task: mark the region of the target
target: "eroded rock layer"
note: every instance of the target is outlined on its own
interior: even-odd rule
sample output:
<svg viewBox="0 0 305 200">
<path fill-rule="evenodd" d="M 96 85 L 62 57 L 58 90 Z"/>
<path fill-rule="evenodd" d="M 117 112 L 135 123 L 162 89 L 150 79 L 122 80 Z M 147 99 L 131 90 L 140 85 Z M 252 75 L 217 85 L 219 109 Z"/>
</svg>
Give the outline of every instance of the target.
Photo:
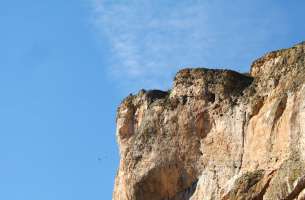
<svg viewBox="0 0 305 200">
<path fill-rule="evenodd" d="M 184 69 L 178 72 L 174 80 L 173 88 L 167 92 L 156 90 L 147 91 L 143 90 L 137 94 L 126 98 L 118 108 L 117 119 L 117 137 L 121 157 L 113 195 L 113 200 L 217 200 L 284 199 L 282 200 L 305 199 L 305 42 L 291 48 L 272 52 L 255 61 L 252 65 L 250 74 L 245 75 L 229 70 L 215 70 L 202 68 Z"/>
</svg>

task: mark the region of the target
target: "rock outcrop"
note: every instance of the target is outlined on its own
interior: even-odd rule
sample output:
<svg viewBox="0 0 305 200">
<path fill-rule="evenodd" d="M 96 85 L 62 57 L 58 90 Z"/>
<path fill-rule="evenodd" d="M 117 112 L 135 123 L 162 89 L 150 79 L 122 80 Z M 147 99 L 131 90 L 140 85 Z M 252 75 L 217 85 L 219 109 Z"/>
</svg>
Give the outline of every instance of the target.
<svg viewBox="0 0 305 200">
<path fill-rule="evenodd" d="M 170 91 L 153 90 L 149 91 L 141 90 L 138 94 L 127 97 L 118 108 L 117 117 L 117 139 L 120 149 L 121 157 L 113 195 L 113 200 L 218 200 L 283 199 L 281 200 L 305 199 L 305 42 L 291 48 L 272 52 L 267 54 L 253 63 L 249 74 L 242 74 L 229 70 L 210 69 L 202 68 L 184 69 L 178 72 L 174 80 L 173 87 Z"/>
</svg>

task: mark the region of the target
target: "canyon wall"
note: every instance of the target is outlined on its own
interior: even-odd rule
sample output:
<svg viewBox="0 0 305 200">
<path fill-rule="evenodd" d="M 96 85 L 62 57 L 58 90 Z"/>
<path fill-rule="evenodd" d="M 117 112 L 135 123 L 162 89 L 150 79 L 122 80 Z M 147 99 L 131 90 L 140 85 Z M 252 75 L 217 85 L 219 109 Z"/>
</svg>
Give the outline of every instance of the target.
<svg viewBox="0 0 305 200">
<path fill-rule="evenodd" d="M 113 195 L 113 200 L 221 200 L 279 199 L 288 200 L 305 198 L 305 42 L 290 48 L 272 52 L 254 61 L 249 74 L 242 74 L 229 70 L 198 68 L 183 69 L 176 74 L 172 89 L 168 91 L 151 90 L 149 91 L 141 90 L 138 94 L 129 96 L 123 100 L 117 111 L 117 130 L 116 135 L 120 150 L 120 165 L 116 177 Z"/>
</svg>

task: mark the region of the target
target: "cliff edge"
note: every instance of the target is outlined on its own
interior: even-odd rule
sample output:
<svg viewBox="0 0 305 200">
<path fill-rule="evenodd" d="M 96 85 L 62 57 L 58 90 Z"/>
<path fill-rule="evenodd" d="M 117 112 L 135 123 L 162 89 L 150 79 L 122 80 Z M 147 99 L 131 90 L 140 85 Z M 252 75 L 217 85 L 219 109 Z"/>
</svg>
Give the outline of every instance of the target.
<svg viewBox="0 0 305 200">
<path fill-rule="evenodd" d="M 253 62 L 250 73 L 245 75 L 229 70 L 198 68 L 184 69 L 178 72 L 174 79 L 173 88 L 169 91 L 152 90 L 148 91 L 141 90 L 138 94 L 125 98 L 117 110 L 117 130 L 116 134 L 121 157 L 113 194 L 113 200 L 220 200 L 280 199 L 284 200 L 305 199 L 305 42 L 290 48 L 272 52 Z"/>
</svg>

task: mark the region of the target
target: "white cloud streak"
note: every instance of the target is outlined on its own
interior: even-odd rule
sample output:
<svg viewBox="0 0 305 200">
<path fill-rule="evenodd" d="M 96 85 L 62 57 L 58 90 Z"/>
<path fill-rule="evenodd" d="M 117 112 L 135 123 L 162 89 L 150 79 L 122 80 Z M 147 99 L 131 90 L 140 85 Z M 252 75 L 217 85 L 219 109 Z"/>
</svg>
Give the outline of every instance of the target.
<svg viewBox="0 0 305 200">
<path fill-rule="evenodd" d="M 251 10 L 247 9 L 243 12 L 228 3 L 219 4 L 211 1 L 152 1 L 140 0 L 120 1 L 94 0 L 94 24 L 110 43 L 112 48 L 113 64 L 108 68 L 108 72 L 114 77 L 123 80 L 123 84 L 127 84 L 131 82 L 137 81 L 135 88 L 139 85 L 150 88 L 155 87 L 159 87 L 163 88 L 168 86 L 175 71 L 182 67 L 189 66 L 197 66 L 203 64 L 217 64 L 218 66 L 229 60 L 228 64 L 234 63 L 232 61 L 242 54 L 245 49 L 246 44 L 251 45 L 264 42 L 271 35 L 265 32 L 277 15 L 268 15 L 267 18 L 261 18 L 265 16 L 254 16 L 256 5 L 247 5 L 254 7 Z M 251 41 L 248 37 L 254 24 L 257 31 Z M 218 54 L 222 54 L 222 60 L 217 63 Z M 253 15 L 248 17 L 249 12 Z M 234 12 L 241 12 L 239 15 Z M 217 48 L 222 48 L 221 52 Z"/>
</svg>

